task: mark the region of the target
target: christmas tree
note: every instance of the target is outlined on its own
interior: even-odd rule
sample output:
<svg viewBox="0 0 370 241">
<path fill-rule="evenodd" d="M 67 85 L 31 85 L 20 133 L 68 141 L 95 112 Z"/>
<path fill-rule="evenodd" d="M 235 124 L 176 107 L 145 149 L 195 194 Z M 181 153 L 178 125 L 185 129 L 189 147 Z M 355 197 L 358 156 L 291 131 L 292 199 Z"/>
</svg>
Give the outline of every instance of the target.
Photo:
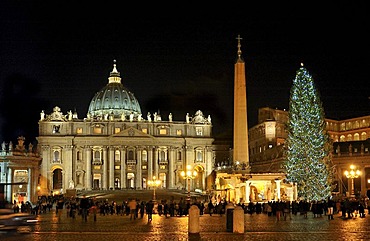
<svg viewBox="0 0 370 241">
<path fill-rule="evenodd" d="M 298 197 L 308 201 L 319 201 L 327 199 L 331 194 L 331 187 L 333 174 L 331 154 L 331 141 L 325 127 L 325 114 L 319 94 L 316 88 L 312 77 L 303 65 L 298 69 L 290 91 L 289 111 L 288 113 L 289 119 L 287 128 L 288 134 L 285 145 L 285 155 L 286 153 L 285 168 L 288 182 L 297 183 Z"/>
</svg>

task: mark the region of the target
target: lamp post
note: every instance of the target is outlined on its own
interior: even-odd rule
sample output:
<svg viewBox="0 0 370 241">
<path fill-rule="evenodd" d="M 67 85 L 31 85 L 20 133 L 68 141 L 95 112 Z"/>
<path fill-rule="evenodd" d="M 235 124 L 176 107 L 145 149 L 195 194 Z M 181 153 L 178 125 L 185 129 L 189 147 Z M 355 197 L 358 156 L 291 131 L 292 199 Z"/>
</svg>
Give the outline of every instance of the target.
<svg viewBox="0 0 370 241">
<path fill-rule="evenodd" d="M 346 177 L 351 179 L 351 195 L 353 196 L 355 195 L 354 188 L 354 179 L 359 177 L 361 175 L 361 171 L 357 169 L 356 168 L 354 165 L 350 165 L 350 171 L 347 170 L 343 173 L 347 176 Z"/>
<path fill-rule="evenodd" d="M 148 186 L 153 187 L 153 201 L 157 200 L 156 199 L 156 188 L 161 184 L 161 180 L 157 180 L 155 175 L 154 177 L 153 175 L 153 179 L 152 180 L 148 180 Z"/>
<path fill-rule="evenodd" d="M 197 175 L 197 171 L 191 171 L 192 168 L 191 165 L 187 165 L 186 170 L 187 171 L 182 171 L 181 174 L 182 177 L 187 180 L 187 200 L 189 201 L 191 200 L 190 191 L 190 180 L 195 178 Z"/>
</svg>

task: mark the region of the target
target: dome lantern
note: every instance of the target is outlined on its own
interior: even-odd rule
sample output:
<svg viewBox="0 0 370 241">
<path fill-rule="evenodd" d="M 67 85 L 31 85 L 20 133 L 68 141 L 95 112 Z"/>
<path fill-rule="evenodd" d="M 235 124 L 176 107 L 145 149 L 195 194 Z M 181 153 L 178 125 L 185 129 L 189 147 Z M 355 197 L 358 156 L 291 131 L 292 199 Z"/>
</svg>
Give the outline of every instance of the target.
<svg viewBox="0 0 370 241">
<path fill-rule="evenodd" d="M 125 88 L 121 82 L 120 71 L 119 73 L 116 66 L 116 62 L 114 59 L 113 69 L 110 73 L 108 80 L 108 84 L 95 94 L 91 101 L 89 106 L 88 113 L 89 118 L 95 119 L 103 119 L 107 120 L 108 116 L 114 119 L 122 119 L 122 116 L 128 117 L 132 113 L 136 119 L 141 113 L 141 109 L 139 103 L 132 92 Z"/>
</svg>

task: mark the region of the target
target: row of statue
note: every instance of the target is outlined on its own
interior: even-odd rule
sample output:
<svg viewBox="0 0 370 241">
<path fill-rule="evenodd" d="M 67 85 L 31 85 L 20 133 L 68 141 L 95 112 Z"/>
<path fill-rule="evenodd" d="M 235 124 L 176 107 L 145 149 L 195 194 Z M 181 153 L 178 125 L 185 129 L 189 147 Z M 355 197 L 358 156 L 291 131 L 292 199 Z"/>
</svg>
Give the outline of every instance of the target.
<svg viewBox="0 0 370 241">
<path fill-rule="evenodd" d="M 73 114 L 72 111 L 68 111 L 68 114 L 64 116 L 60 111 L 60 107 L 55 107 L 52 114 L 49 116 L 48 120 L 57 120 L 72 121 L 73 119 L 77 119 L 77 113 Z M 211 124 L 211 118 L 209 114 L 207 118 L 204 118 L 203 114 L 199 109 L 194 116 L 195 117 L 191 117 L 188 112 L 185 117 L 186 123 L 194 122 L 195 123 L 206 123 Z M 153 122 L 158 122 L 162 121 L 161 115 L 156 112 L 153 115 L 153 119 L 150 112 L 148 112 L 147 117 L 147 121 L 150 122 L 155 121 Z M 130 122 L 136 121 L 140 122 L 144 120 L 141 113 L 137 115 L 135 120 L 135 115 L 132 111 L 128 117 Z M 106 121 L 110 120 L 113 121 L 114 119 L 114 115 L 110 115 L 107 113 L 102 117 L 97 117 L 98 121 L 101 118 Z M 43 109 L 40 114 L 40 121 L 46 120 L 46 115 Z M 121 117 L 121 121 L 126 121 L 126 114 L 122 112 Z M 168 117 L 168 121 L 172 123 L 172 113 L 169 113 Z M 88 113 L 86 120 L 91 120 L 92 118 L 90 113 Z"/>
</svg>

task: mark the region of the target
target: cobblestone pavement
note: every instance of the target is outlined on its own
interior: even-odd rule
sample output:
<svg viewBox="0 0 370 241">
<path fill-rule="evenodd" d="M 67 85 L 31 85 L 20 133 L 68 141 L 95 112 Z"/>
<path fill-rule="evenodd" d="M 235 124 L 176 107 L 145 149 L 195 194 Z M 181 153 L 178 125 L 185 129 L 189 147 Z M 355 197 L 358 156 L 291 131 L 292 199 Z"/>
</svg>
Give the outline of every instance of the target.
<svg viewBox="0 0 370 241">
<path fill-rule="evenodd" d="M 311 214 L 307 219 L 300 215 L 294 216 L 290 219 L 277 221 L 275 216 L 270 217 L 265 214 L 261 214 L 245 215 L 245 232 L 242 234 L 227 232 L 225 214 L 221 217 L 218 215 L 209 216 L 208 214 L 201 216 L 199 220 L 200 225 L 199 230 L 199 234 L 189 234 L 188 225 L 188 217 L 168 217 L 153 215 L 153 221 L 148 223 L 145 215 L 143 219 L 130 220 L 129 216 L 119 216 L 115 215 L 101 216 L 97 215 L 97 220 L 95 223 L 90 215 L 87 222 L 83 221 L 79 215 L 74 219 L 68 218 L 64 212 L 60 222 L 54 212 L 39 215 L 39 223 L 35 226 L 31 232 L 26 233 L 20 232 L 11 234 L 7 233 L 0 234 L 0 240 L 5 241 L 50 241 L 54 240 L 61 241 L 70 241 L 74 240 L 83 241 L 99 240 L 97 241 L 128 240 L 126 241 L 136 240 L 161 241 L 166 240 L 186 241 L 209 240 L 216 241 L 231 240 L 235 241 L 244 240 L 267 240 L 272 241 L 303 240 L 323 240 L 327 241 L 354 240 L 370 240 L 370 226 L 369 222 L 370 216 L 363 218 L 358 217 L 351 219 L 342 219 L 339 215 L 335 215 L 334 220 L 328 220 L 326 216 L 319 218 L 314 218 Z"/>
</svg>

